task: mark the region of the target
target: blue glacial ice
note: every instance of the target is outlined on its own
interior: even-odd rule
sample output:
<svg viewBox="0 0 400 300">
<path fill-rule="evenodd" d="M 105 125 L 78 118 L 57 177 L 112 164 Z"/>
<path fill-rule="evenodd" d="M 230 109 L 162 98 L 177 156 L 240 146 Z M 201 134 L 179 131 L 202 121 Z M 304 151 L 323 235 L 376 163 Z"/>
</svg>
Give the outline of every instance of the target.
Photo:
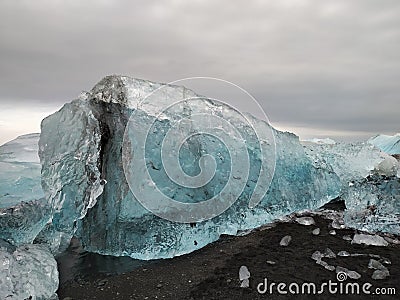
<svg viewBox="0 0 400 300">
<path fill-rule="evenodd" d="M 373 172 L 380 163 L 386 159 L 386 155 L 369 144 L 301 145 L 297 136 L 271 128 L 268 124 L 249 116 L 250 122 L 264 132 L 273 131 L 273 139 L 266 139 L 259 143 L 250 125 L 242 124 L 231 108 L 219 102 L 206 99 L 183 87 L 161 84 L 119 76 L 109 76 L 100 81 L 93 89 L 82 97 L 66 105 L 58 112 L 43 121 L 39 152 L 43 166 L 42 173 L 43 187 L 49 202 L 55 206 L 52 226 L 54 230 L 76 235 L 81 241 L 86 250 L 103 254 L 131 257 L 141 259 L 166 258 L 194 251 L 218 239 L 222 233 L 234 235 L 240 231 L 254 228 L 294 211 L 316 208 L 348 192 L 349 183 L 361 181 Z M 159 217 L 143 207 L 142 202 L 137 199 L 145 194 L 151 195 L 151 209 L 159 215 L 167 215 L 178 218 L 181 212 L 174 207 L 163 205 L 164 197 L 183 203 L 197 203 L 216 198 L 223 204 L 232 200 L 237 200 L 225 212 L 213 218 L 190 223 L 173 222 Z M 215 158 L 216 173 L 197 188 L 190 188 L 171 179 L 167 169 L 169 163 L 178 156 L 183 173 L 195 177 L 200 174 L 205 154 Z M 234 123 L 236 131 L 224 130 L 233 138 L 229 148 L 234 148 L 233 152 L 212 135 L 202 134 L 203 130 L 193 124 L 198 115 L 205 111 L 210 116 L 220 116 Z M 276 160 L 274 177 L 267 192 L 256 207 L 249 207 L 249 200 L 256 187 L 263 164 L 273 166 Z M 243 170 L 242 177 L 238 172 L 234 177 L 239 183 L 249 167 L 244 188 L 236 199 L 237 188 L 223 190 L 229 179 L 229 173 L 236 165 L 236 172 Z M 144 142 L 145 163 L 141 165 L 136 157 L 143 138 L 142 128 L 150 128 L 150 135 Z M 172 146 L 180 145 L 179 152 L 161 150 L 169 131 L 174 131 Z M 234 167 L 231 162 L 237 155 L 244 139 L 249 162 L 236 161 Z M 173 98 L 175 104 L 158 115 L 158 109 Z M 160 89 L 159 93 L 143 102 L 145 96 Z M 190 138 L 181 143 L 182 137 L 191 130 Z M 219 209 L 216 205 L 207 207 L 208 212 Z M 134 124 L 129 124 L 132 113 L 136 115 Z M 184 115 L 187 123 L 179 123 Z M 179 130 L 172 130 L 176 124 L 180 125 Z M 238 131 L 243 140 L 234 136 Z M 130 192 L 132 185 L 136 189 L 135 193 Z M 269 155 L 261 156 L 262 150 Z M 153 192 L 156 188 L 163 194 Z M 192 96 L 191 102 L 184 100 Z"/>
<path fill-rule="evenodd" d="M 316 166 L 331 168 L 340 178 L 342 182 L 341 193 L 341 198 L 346 202 L 346 209 L 344 213 L 344 220 L 346 225 L 350 227 L 371 232 L 388 232 L 396 234 L 400 234 L 400 162 L 395 158 L 381 151 L 373 145 L 367 142 L 360 142 L 351 144 L 343 143 L 337 143 L 334 145 L 329 145 L 305 144 L 305 150 L 308 156 L 313 159 Z"/>
<path fill-rule="evenodd" d="M 392 136 L 388 135 L 378 135 L 368 140 L 368 142 L 374 145 L 383 151 L 389 154 L 394 155 L 400 155 L 400 133 L 396 133 L 398 134 Z"/>
<path fill-rule="evenodd" d="M 345 211 L 344 216 L 345 224 L 351 227 L 370 232 L 388 232 L 396 234 L 400 234 L 400 179 L 395 176 L 389 177 L 373 174 L 361 180 L 354 182 L 346 191 L 343 196 L 346 202 L 347 209 Z"/>
<path fill-rule="evenodd" d="M 338 197 L 340 192 L 340 180 L 333 171 L 322 168 L 315 168 L 312 161 L 306 156 L 297 136 L 272 129 L 268 124 L 251 118 L 254 123 L 265 131 L 273 131 L 276 143 L 276 160 L 275 176 L 267 193 L 256 207 L 249 209 L 249 200 L 256 185 L 262 164 L 259 144 L 250 126 L 236 123 L 236 128 L 247 140 L 246 150 L 249 156 L 249 176 L 243 191 L 230 208 L 215 218 L 192 224 L 172 222 L 156 216 L 142 206 L 130 190 L 123 168 L 123 140 L 126 126 L 131 115 L 135 111 L 144 128 L 153 120 L 158 108 L 165 99 L 183 100 L 189 97 L 198 97 L 195 93 L 183 87 L 159 84 L 125 77 L 111 76 L 104 79 L 82 98 L 65 105 L 61 110 L 43 121 L 39 153 L 43 167 L 42 172 L 43 188 L 49 201 L 55 206 L 53 224 L 55 230 L 76 234 L 88 251 L 118 256 L 125 255 L 141 259 L 167 258 L 196 250 L 218 239 L 221 234 L 235 234 L 239 231 L 257 227 L 296 210 L 317 208 L 331 199 Z M 217 173 L 203 187 L 189 188 L 177 184 L 169 179 L 162 162 L 161 143 L 175 120 L 184 114 L 191 117 L 202 111 L 217 115 L 223 113 L 225 118 L 234 121 L 238 118 L 228 106 L 201 98 L 189 103 L 181 102 L 156 118 L 146 145 L 147 166 L 153 182 L 148 182 L 140 173 L 134 178 L 140 187 L 149 190 L 154 183 L 165 195 L 182 203 L 197 203 L 219 195 L 223 189 L 231 170 L 230 153 L 218 140 L 209 135 L 194 134 L 183 143 L 178 155 L 184 172 L 192 176 L 198 175 L 200 157 L 207 154 L 217 158 Z M 275 152 L 273 140 L 263 142 L 267 155 L 263 157 L 269 165 L 274 164 Z M 161 87 L 164 91 L 156 98 L 144 104 L 140 102 L 144 96 Z M 224 192 L 219 201 L 230 201 L 234 196 L 233 189 Z M 127 132 L 129 142 L 134 144 L 139 138 L 138 131 Z M 160 209 L 173 212 L 174 208 L 160 205 Z M 240 148 L 239 140 L 232 140 Z M 162 202 L 155 197 L 154 202 Z"/>
</svg>

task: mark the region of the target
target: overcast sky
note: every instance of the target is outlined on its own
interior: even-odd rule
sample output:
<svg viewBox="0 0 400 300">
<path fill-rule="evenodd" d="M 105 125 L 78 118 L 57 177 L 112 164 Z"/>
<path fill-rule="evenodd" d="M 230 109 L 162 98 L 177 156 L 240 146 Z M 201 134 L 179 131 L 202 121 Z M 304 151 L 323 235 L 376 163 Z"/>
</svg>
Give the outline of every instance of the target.
<svg viewBox="0 0 400 300">
<path fill-rule="evenodd" d="M 331 1 L 313 0 L 239 1 L 187 1 L 183 0 L 165 1 L 120 1 L 0 0 L 0 144 L 19 134 L 38 131 L 41 118 L 56 110 L 64 103 L 76 98 L 82 90 L 88 90 L 106 74 L 121 74 L 155 81 L 168 82 L 191 76 L 211 76 L 234 82 L 248 91 L 260 102 L 274 126 L 292 131 L 304 138 L 315 136 L 350 140 L 363 139 L 380 132 L 392 134 L 400 131 L 400 0 L 337 0 Z"/>
</svg>

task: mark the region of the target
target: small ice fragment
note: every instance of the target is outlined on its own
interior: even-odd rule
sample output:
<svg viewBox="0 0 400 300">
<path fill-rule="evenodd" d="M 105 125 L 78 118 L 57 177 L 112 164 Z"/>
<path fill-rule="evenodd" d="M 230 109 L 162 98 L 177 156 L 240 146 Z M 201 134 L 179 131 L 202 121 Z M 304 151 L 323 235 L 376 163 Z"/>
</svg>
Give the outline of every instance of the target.
<svg viewBox="0 0 400 300">
<path fill-rule="evenodd" d="M 292 239 L 293 238 L 289 235 L 288 235 L 286 236 L 285 236 L 281 239 L 280 244 L 280 246 L 286 246 L 284 247 L 288 246 Z"/>
<path fill-rule="evenodd" d="M 384 270 L 379 269 L 377 270 L 375 270 L 372 275 L 372 279 L 377 280 L 384 279 L 389 276 L 390 276 L 390 274 L 388 270 L 382 269 Z"/>
<path fill-rule="evenodd" d="M 275 265 L 277 263 L 275 261 L 267 260 L 267 264 Z"/>
<path fill-rule="evenodd" d="M 247 279 L 251 278 L 250 277 L 250 273 L 247 267 L 248 266 L 241 266 L 239 270 L 239 280 L 241 281 Z"/>
<path fill-rule="evenodd" d="M 361 276 L 358 272 L 349 270 L 347 274 L 348 274 L 349 278 L 353 279 L 357 279 L 361 278 Z"/>
<path fill-rule="evenodd" d="M 313 230 L 312 233 L 314 235 L 319 235 L 320 233 L 320 228 L 317 228 Z"/>
<path fill-rule="evenodd" d="M 312 254 L 311 258 L 316 261 L 319 262 L 317 261 L 321 261 L 322 257 L 323 257 L 320 251 L 316 251 Z"/>
<path fill-rule="evenodd" d="M 323 254 L 323 257 L 332 258 L 336 258 L 336 254 L 329 248 L 326 248 Z"/>
<path fill-rule="evenodd" d="M 381 269 L 385 268 L 380 262 L 374 259 L 370 259 L 368 266 L 368 268 L 373 269 Z"/>
<path fill-rule="evenodd" d="M 348 277 L 352 279 L 357 279 L 361 278 L 361 275 L 355 271 L 349 270 L 346 268 L 339 266 L 337 266 L 336 269 L 336 273 L 340 273 L 341 272 L 347 274 Z"/>
<path fill-rule="evenodd" d="M 315 223 L 314 219 L 311 217 L 299 217 L 301 218 L 296 218 L 295 221 L 299 224 L 307 226 L 312 225 L 316 224 Z"/>
<path fill-rule="evenodd" d="M 343 240 L 350 241 L 352 241 L 352 239 L 350 235 L 345 235 L 341 238 L 343 238 Z"/>
<path fill-rule="evenodd" d="M 239 270 L 239 279 L 241 282 L 241 286 L 239 286 L 243 288 L 247 288 L 249 287 L 249 283 L 250 273 L 247 267 L 245 266 L 241 266 Z"/>
<path fill-rule="evenodd" d="M 345 257 L 350 256 L 350 253 L 346 251 L 341 251 L 336 254 L 339 256 Z"/>
<path fill-rule="evenodd" d="M 388 242 L 382 237 L 377 235 L 359 234 L 356 233 L 353 238 L 352 243 L 357 244 L 363 244 L 377 246 L 387 246 L 388 244 Z"/>
<path fill-rule="evenodd" d="M 389 276 L 390 276 L 389 270 L 380 262 L 374 259 L 370 259 L 368 266 L 368 268 L 372 269 L 376 269 L 375 270 L 372 276 L 372 279 L 384 279 Z"/>
<path fill-rule="evenodd" d="M 332 235 L 336 235 L 336 231 L 334 230 L 332 230 L 328 232 L 330 233 L 328 234 Z"/>
</svg>

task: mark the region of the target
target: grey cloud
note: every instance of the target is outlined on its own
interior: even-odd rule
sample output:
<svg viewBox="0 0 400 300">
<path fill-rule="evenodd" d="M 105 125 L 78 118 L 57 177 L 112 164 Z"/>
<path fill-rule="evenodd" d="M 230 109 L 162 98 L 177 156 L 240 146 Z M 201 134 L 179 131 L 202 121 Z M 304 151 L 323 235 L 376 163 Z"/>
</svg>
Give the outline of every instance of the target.
<svg viewBox="0 0 400 300">
<path fill-rule="evenodd" d="M 257 97 L 272 121 L 328 130 L 376 132 L 399 132 L 400 56 L 400 1 L 345 0 L 329 1 L 308 0 L 256 1 L 163 1 L 17 1 L 5 0 L 0 3 L 0 101 L 35 103 L 40 102 L 53 103 L 57 106 L 76 97 L 80 91 L 89 89 L 106 74 L 119 74 L 165 82 L 192 76 L 212 76 L 235 82 Z"/>
</svg>

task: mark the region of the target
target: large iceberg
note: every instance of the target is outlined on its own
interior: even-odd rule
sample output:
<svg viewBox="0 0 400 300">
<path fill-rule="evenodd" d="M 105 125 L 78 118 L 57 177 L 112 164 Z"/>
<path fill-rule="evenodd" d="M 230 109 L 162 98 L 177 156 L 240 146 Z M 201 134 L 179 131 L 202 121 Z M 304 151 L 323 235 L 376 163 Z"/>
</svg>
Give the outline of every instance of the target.
<svg viewBox="0 0 400 300">
<path fill-rule="evenodd" d="M 141 259 L 167 258 L 196 250 L 219 238 L 220 234 L 235 234 L 239 231 L 254 228 L 284 215 L 298 210 L 315 208 L 340 195 L 340 178 L 329 169 L 315 167 L 306 155 L 296 135 L 275 130 L 266 123 L 247 115 L 248 124 L 233 109 L 223 103 L 206 99 L 181 86 L 166 85 L 120 76 L 110 76 L 105 78 L 83 97 L 65 105 L 61 110 L 43 121 L 39 152 L 42 164 L 42 185 L 48 199 L 54 206 L 53 227 L 58 231 L 72 233 L 79 238 L 86 250 L 111 255 L 126 255 Z M 178 157 L 183 170 L 190 177 L 196 177 L 202 170 L 205 154 L 215 158 L 216 171 L 205 184 L 194 188 L 173 181 L 165 163 Z M 165 196 L 182 204 L 191 204 L 213 199 L 218 200 L 201 209 L 212 215 L 227 203 L 227 210 L 213 218 L 197 219 L 193 217 L 193 222 L 176 222 L 157 216 L 161 214 L 179 218 L 181 212 L 174 206 L 163 205 Z M 201 134 L 205 129 L 194 122 L 204 111 L 208 117 L 216 116 L 233 123 L 234 130 L 225 128 L 219 133 L 225 141 L 232 136 L 225 144 L 211 134 Z M 189 125 L 181 123 L 174 132 L 172 142 L 180 145 L 179 152 L 161 151 L 164 140 L 183 115 Z M 140 164 L 140 160 L 135 156 L 142 140 L 142 128 L 150 128 L 150 134 L 146 141 L 145 164 Z M 261 188 L 266 194 L 258 190 L 259 174 L 272 177 L 275 168 L 274 180 Z M 150 201 L 151 211 L 147 210 L 137 198 L 147 194 L 153 195 Z M 259 141 L 254 133 L 254 126 L 264 132 L 273 132 L 270 137 Z M 254 207 L 248 207 L 254 191 L 261 195 L 261 202 Z M 159 107 L 172 99 L 176 105 L 158 114 Z M 249 162 L 239 161 L 230 162 L 241 154 L 246 154 Z M 225 188 L 232 169 L 235 181 L 229 188 Z M 190 137 L 180 144 L 182 135 L 187 134 L 188 126 L 191 131 Z M 154 91 L 160 91 L 145 101 L 143 99 Z M 129 123 L 132 114 L 136 114 L 134 123 Z M 263 170 L 263 165 L 269 166 L 269 170 Z M 195 178 L 199 183 L 205 178 Z M 243 183 L 243 191 L 237 188 Z M 194 217 L 199 211 L 192 211 Z M 158 193 L 152 193 L 157 187 Z"/>
<path fill-rule="evenodd" d="M 240 231 L 254 228 L 294 211 L 317 208 L 332 199 L 349 194 L 348 187 L 372 174 L 388 156 L 369 144 L 311 144 L 303 147 L 295 135 L 273 129 L 268 123 L 240 114 L 226 104 L 200 96 L 181 86 L 167 85 L 120 76 L 108 76 L 82 97 L 67 104 L 58 112 L 43 121 L 39 152 L 42 164 L 42 184 L 48 200 L 53 206 L 52 232 L 61 232 L 78 237 L 86 250 L 115 256 L 125 255 L 141 259 L 166 258 L 190 252 L 218 239 L 221 234 L 236 234 Z M 254 195 L 259 196 L 261 201 L 251 205 Z M 261 137 L 256 132 L 270 132 L 273 134 Z M 214 166 L 215 173 L 209 174 L 205 171 Z M 259 184 L 260 178 L 272 178 Z M 214 127 L 214 132 L 208 132 L 209 127 Z M 347 202 L 354 200 L 349 195 Z"/>
<path fill-rule="evenodd" d="M 383 151 L 389 154 L 394 155 L 400 155 L 400 133 L 396 133 L 398 134 L 392 136 L 388 135 L 378 135 L 368 140 L 368 142 L 374 145 Z"/>
</svg>

